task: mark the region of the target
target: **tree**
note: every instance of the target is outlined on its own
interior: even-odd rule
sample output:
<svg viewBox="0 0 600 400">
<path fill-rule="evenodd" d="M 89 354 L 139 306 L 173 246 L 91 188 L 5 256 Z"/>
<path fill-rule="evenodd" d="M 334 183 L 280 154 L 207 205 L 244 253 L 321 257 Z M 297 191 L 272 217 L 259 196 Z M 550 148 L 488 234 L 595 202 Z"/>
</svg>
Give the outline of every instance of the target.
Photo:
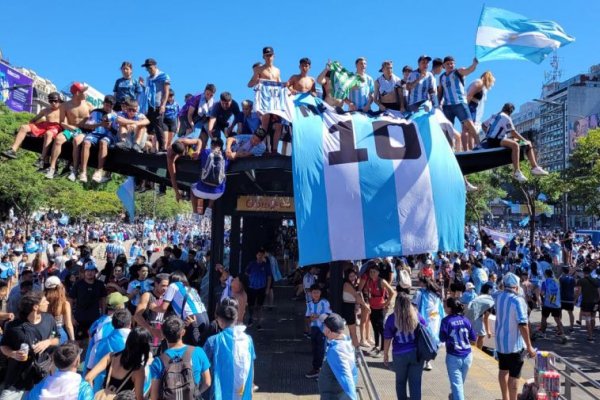
<svg viewBox="0 0 600 400">
<path fill-rule="evenodd" d="M 136 215 L 143 216 L 153 216 L 160 219 L 171 218 L 179 214 L 189 213 L 192 211 L 190 202 L 180 201 L 182 202 L 177 202 L 173 190 L 167 190 L 166 194 L 161 196 L 156 195 L 152 190 L 142 193 L 136 193 L 135 197 L 136 211 Z"/>
<path fill-rule="evenodd" d="M 488 171 L 468 175 L 468 181 L 479 189 L 467 193 L 467 199 L 466 203 L 467 207 L 466 212 L 466 220 L 469 222 L 476 222 L 479 227 L 483 214 L 491 212 L 489 206 L 490 202 L 497 198 L 502 198 L 506 196 L 506 191 L 494 184 L 492 173 Z"/>
<path fill-rule="evenodd" d="M 600 162 L 600 129 L 589 130 L 588 135 L 578 139 L 576 146 L 570 157 L 570 165 L 566 174 L 571 185 L 570 198 L 570 202 L 575 205 L 583 206 L 585 214 L 595 218 L 600 218 Z"/>
<path fill-rule="evenodd" d="M 548 201 L 552 202 L 556 202 L 565 191 L 568 191 L 569 185 L 556 171 L 544 176 L 535 176 L 531 174 L 531 166 L 527 160 L 520 163 L 520 169 L 527 178 L 527 182 L 521 183 L 514 179 L 512 166 L 507 166 L 497 169 L 496 176 L 498 180 L 497 184 L 506 183 L 510 183 L 517 191 L 521 200 L 524 201 L 527 206 L 530 228 L 530 237 L 532 241 L 535 233 L 535 218 L 537 211 L 540 211 L 540 207 L 545 207 L 544 203 L 538 200 L 542 192 Z"/>
</svg>

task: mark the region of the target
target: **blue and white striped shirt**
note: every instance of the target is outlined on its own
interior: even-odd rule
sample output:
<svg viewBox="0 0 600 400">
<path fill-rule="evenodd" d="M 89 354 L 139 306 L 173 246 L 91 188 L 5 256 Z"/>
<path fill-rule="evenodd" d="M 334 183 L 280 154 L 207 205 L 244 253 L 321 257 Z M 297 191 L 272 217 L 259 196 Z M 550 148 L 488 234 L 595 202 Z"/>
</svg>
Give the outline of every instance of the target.
<svg viewBox="0 0 600 400">
<path fill-rule="evenodd" d="M 148 88 L 148 106 L 151 107 L 156 108 L 160 107 L 163 96 L 166 96 L 165 90 L 165 84 L 170 83 L 170 77 L 165 73 L 161 71 L 157 71 L 156 75 L 154 77 L 148 76 L 147 82 Z"/>
<path fill-rule="evenodd" d="M 410 91 L 408 98 L 409 105 L 425 101 L 429 99 L 429 95 L 431 92 L 431 98 L 433 103 L 437 105 L 437 93 L 436 80 L 431 72 L 427 72 L 425 77 L 418 82 Z M 409 75 L 408 82 L 409 83 L 416 81 L 420 76 L 419 70 L 415 70 Z"/>
<path fill-rule="evenodd" d="M 311 321 L 310 326 L 313 327 L 318 327 L 323 333 L 324 329 L 324 321 L 326 317 L 332 313 L 329 302 L 325 299 L 320 299 L 316 304 L 313 300 L 307 303 L 306 317 L 310 317 L 311 315 L 315 314 L 319 315 L 319 318 Z"/>
<path fill-rule="evenodd" d="M 504 112 L 494 115 L 487 120 L 483 125 L 488 126 L 488 129 L 486 133 L 487 138 L 491 138 L 501 140 L 508 136 L 511 132 L 515 130 L 512 119 L 506 114 Z"/>
<path fill-rule="evenodd" d="M 176 282 L 169 285 L 163 297 L 164 301 L 170 302 L 176 314 L 180 317 L 185 320 L 187 317 L 205 313 L 206 309 L 196 290 L 190 287 L 186 287 L 180 282 Z M 182 307 L 185 300 L 185 305 L 182 311 Z"/>
<path fill-rule="evenodd" d="M 123 246 L 118 242 L 115 242 L 107 244 L 106 249 L 106 258 L 109 259 L 113 259 L 122 254 L 125 254 L 125 250 Z"/>
<path fill-rule="evenodd" d="M 369 102 L 370 98 L 374 93 L 374 81 L 372 77 L 366 74 L 361 77 L 365 80 L 364 81 L 350 90 L 348 97 L 351 102 L 355 105 L 357 109 L 361 109 L 366 106 Z"/>
<path fill-rule="evenodd" d="M 440 85 L 443 90 L 444 105 L 467 104 L 463 77 L 456 69 L 448 73 L 445 70 L 440 76 Z"/>
<path fill-rule="evenodd" d="M 527 313 L 527 305 L 524 298 L 511 291 L 506 290 L 498 292 L 493 296 L 495 304 L 496 313 L 495 332 L 496 349 L 498 353 L 507 354 L 519 352 L 526 346 L 519 330 L 519 325 L 527 324 L 528 320 Z"/>
</svg>

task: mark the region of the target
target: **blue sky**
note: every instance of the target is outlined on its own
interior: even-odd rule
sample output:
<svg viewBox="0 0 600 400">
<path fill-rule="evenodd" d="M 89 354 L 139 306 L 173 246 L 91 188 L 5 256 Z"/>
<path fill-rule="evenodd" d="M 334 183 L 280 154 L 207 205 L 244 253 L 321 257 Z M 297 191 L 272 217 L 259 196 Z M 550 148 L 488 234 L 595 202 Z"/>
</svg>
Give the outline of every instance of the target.
<svg viewBox="0 0 600 400">
<path fill-rule="evenodd" d="M 468 66 L 473 58 L 476 28 L 483 2 L 474 0 L 430 1 L 353 1 L 306 0 L 301 2 L 283 1 L 163 1 L 149 0 L 128 2 L 108 0 L 97 2 L 65 0 L 53 1 L 2 2 L 0 48 L 11 63 L 33 69 L 40 75 L 50 79 L 61 89 L 74 80 L 86 81 L 106 95 L 111 91 L 115 80 L 120 77 L 119 66 L 124 59 L 134 63 L 134 76 L 147 75 L 140 66 L 147 57 L 156 58 L 160 68 L 169 74 L 179 103 L 186 92 L 200 92 L 208 81 L 216 84 L 218 91 L 229 90 L 237 100 L 253 97 L 246 85 L 254 62 L 261 61 L 261 48 L 266 45 L 274 46 L 276 54 L 275 62 L 285 80 L 298 71 L 298 60 L 306 56 L 312 59 L 312 75 L 316 77 L 328 59 L 337 60 L 352 69 L 357 56 L 366 56 L 369 63 L 367 72 L 376 78 L 382 60 L 393 59 L 397 74 L 405 63 L 414 66 L 419 55 L 427 54 L 435 58 L 453 54 L 459 66 Z M 599 61 L 598 18 L 600 11 L 600 1 L 487 1 L 488 6 L 501 7 L 535 19 L 556 21 L 571 35 L 577 38 L 575 42 L 559 50 L 564 79 L 586 70 Z M 545 72 L 551 69 L 548 60 L 539 65 L 521 61 L 482 62 L 472 78 L 490 69 L 498 79 L 490 95 L 486 115 L 496 110 L 507 100 L 518 105 L 539 95 Z M 32 18 L 26 17 L 35 6 Z"/>
</svg>

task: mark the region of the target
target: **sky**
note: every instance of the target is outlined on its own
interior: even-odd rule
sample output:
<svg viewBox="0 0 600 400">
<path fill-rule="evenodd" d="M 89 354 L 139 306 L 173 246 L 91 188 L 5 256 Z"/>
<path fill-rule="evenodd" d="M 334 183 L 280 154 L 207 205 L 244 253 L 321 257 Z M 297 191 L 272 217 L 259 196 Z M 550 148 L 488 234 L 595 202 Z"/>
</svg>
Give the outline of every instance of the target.
<svg viewBox="0 0 600 400">
<path fill-rule="evenodd" d="M 147 57 L 156 58 L 159 68 L 169 74 L 180 105 L 185 93 L 199 93 L 208 82 L 216 84 L 218 92 L 229 90 L 237 101 L 253 98 L 253 93 L 246 85 L 252 74 L 251 65 L 262 60 L 262 46 L 272 46 L 275 50 L 275 65 L 280 68 L 283 80 L 298 72 L 298 59 L 308 56 L 312 61 L 311 75 L 316 77 L 329 59 L 339 61 L 353 71 L 356 57 L 363 56 L 368 60 L 367 72 L 375 78 L 383 60 L 393 60 L 395 71 L 399 76 L 403 65 L 416 66 L 417 59 L 422 53 L 435 57 L 454 56 L 458 66 L 470 66 L 474 55 L 475 34 L 483 2 L 478 0 L 378 1 L 333 0 L 275 1 L 167 1 L 147 0 L 90 2 L 77 0 L 39 1 L 24 0 L 20 2 L 3 0 L 0 15 L 0 48 L 11 64 L 31 69 L 63 88 L 73 81 L 85 81 L 104 94 L 111 93 L 115 80 L 121 76 L 119 68 L 124 60 L 134 64 L 134 76 L 147 75 L 141 65 Z M 563 80 L 588 70 L 592 64 L 599 63 L 600 45 L 598 25 L 600 1 L 504 0 L 485 4 L 516 12 L 533 19 L 557 21 L 576 41 L 558 51 Z M 496 77 L 496 84 L 488 96 L 486 115 L 499 110 L 504 102 L 510 101 L 518 105 L 540 95 L 545 71 L 552 69 L 547 59 L 541 65 L 523 61 L 482 62 L 466 83 L 490 69 Z"/>
</svg>

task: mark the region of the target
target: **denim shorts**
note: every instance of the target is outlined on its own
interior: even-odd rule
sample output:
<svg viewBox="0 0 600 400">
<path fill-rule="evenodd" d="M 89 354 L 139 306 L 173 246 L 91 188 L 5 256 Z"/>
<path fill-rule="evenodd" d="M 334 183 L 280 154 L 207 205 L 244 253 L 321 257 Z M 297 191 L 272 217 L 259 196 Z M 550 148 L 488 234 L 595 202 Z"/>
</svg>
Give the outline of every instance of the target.
<svg viewBox="0 0 600 400">
<path fill-rule="evenodd" d="M 453 124 L 455 119 L 458 118 L 461 123 L 468 121 L 472 121 L 471 114 L 466 104 L 460 103 L 462 104 L 448 105 L 443 105 L 443 112 L 447 119 Z"/>
</svg>

